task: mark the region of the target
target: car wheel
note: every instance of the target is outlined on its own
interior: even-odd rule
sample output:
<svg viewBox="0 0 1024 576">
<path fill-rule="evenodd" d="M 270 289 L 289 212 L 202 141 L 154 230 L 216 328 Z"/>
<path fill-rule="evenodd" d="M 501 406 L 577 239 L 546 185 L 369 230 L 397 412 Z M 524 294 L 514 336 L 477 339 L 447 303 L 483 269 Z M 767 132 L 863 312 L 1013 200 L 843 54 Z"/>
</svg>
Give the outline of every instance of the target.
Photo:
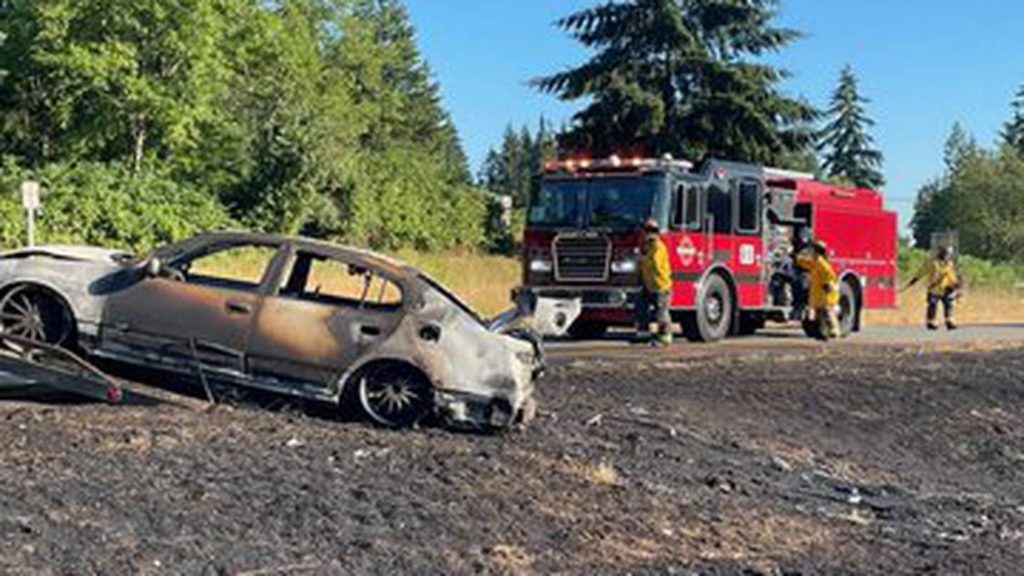
<svg viewBox="0 0 1024 576">
<path fill-rule="evenodd" d="M 724 278 L 717 274 L 709 276 L 704 286 L 695 312 L 686 314 L 683 318 L 684 335 L 691 341 L 706 342 L 714 342 L 722 339 L 728 335 L 732 325 L 734 313 L 734 304 L 731 291 Z"/>
<path fill-rule="evenodd" d="M 0 333 L 29 341 L 56 346 L 65 346 L 70 343 L 74 324 L 72 315 L 66 306 L 49 291 L 42 287 L 31 285 L 21 285 L 7 292 L 0 300 Z M 9 342 L 8 346 L 15 349 L 23 348 L 16 342 Z"/>
<path fill-rule="evenodd" d="M 593 340 L 600 339 L 605 336 L 609 328 L 607 324 L 599 322 L 589 321 L 576 321 L 570 327 L 568 331 L 569 335 L 575 340 Z"/>
<path fill-rule="evenodd" d="M 398 428 L 412 426 L 429 414 L 433 406 L 433 390 L 428 380 L 420 373 L 411 367 L 396 363 L 379 365 L 366 370 L 358 380 L 358 394 L 360 403 L 365 414 L 376 423 L 389 427 Z"/>
</svg>

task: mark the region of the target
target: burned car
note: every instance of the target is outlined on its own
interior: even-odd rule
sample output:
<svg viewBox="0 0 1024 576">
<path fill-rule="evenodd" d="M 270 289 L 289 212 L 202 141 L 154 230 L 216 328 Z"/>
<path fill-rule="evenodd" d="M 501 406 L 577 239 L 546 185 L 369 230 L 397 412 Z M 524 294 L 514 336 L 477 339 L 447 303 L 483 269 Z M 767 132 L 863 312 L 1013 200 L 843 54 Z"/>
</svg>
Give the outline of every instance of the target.
<svg viewBox="0 0 1024 576">
<path fill-rule="evenodd" d="M 372 420 L 387 426 L 407 426 L 433 413 L 454 426 L 502 428 L 530 418 L 534 409 L 533 386 L 543 367 L 543 353 L 525 309 L 488 323 L 437 282 L 421 272 L 374 253 L 307 239 L 240 233 L 210 233 L 164 247 L 141 259 L 99 248 L 49 247 L 23 249 L 0 255 L 0 328 L 3 334 L 80 350 L 88 356 L 221 382 L 337 404 L 356 403 Z M 546 304 L 546 309 L 556 311 L 556 320 L 546 319 L 540 324 L 568 327 L 579 307 Z"/>
</svg>

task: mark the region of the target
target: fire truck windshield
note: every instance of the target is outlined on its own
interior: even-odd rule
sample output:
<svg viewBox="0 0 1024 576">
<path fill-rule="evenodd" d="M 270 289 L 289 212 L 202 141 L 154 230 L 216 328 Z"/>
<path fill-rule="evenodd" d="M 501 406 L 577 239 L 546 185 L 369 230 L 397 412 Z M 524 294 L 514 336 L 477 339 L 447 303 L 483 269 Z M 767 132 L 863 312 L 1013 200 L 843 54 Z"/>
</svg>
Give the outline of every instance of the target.
<svg viewBox="0 0 1024 576">
<path fill-rule="evenodd" d="M 639 228 L 647 218 L 655 217 L 660 219 L 665 187 L 665 177 L 611 177 L 565 180 L 549 180 L 544 182 L 532 199 L 527 222 L 531 227 L 570 228 L 591 227 L 595 228 L 626 229 Z"/>
</svg>

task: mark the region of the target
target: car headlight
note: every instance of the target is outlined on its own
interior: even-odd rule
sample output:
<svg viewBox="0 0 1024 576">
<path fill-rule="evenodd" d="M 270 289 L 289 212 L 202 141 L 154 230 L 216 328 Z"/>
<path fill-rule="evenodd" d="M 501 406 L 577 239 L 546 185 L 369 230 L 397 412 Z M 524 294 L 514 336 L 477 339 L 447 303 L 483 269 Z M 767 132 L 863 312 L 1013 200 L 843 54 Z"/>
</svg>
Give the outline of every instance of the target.
<svg viewBox="0 0 1024 576">
<path fill-rule="evenodd" d="M 637 272 L 638 266 L 637 260 L 633 259 L 627 259 L 623 260 L 616 260 L 611 263 L 611 271 L 616 274 L 632 274 Z"/>
<path fill-rule="evenodd" d="M 530 260 L 529 268 L 531 272 L 538 273 L 550 273 L 553 269 L 552 260 L 540 258 L 535 258 Z"/>
</svg>

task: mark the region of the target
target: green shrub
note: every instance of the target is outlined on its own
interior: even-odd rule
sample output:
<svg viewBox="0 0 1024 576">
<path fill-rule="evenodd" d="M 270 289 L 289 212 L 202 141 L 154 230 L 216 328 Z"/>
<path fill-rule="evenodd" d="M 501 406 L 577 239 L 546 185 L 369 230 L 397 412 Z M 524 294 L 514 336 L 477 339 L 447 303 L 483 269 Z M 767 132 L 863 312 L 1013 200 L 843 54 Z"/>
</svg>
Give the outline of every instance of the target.
<svg viewBox="0 0 1024 576">
<path fill-rule="evenodd" d="M 23 180 L 33 178 L 43 184 L 43 204 L 37 216 L 37 244 L 92 244 L 144 252 L 157 245 L 182 239 L 202 231 L 221 229 L 231 225 L 224 207 L 214 198 L 192 186 L 175 181 L 156 170 L 147 170 L 135 175 L 125 168 L 95 163 L 52 164 L 30 172 L 7 160 L 0 175 L 0 241 L 6 247 L 21 245 L 26 239 L 24 214 L 20 205 L 19 187 Z"/>
</svg>

